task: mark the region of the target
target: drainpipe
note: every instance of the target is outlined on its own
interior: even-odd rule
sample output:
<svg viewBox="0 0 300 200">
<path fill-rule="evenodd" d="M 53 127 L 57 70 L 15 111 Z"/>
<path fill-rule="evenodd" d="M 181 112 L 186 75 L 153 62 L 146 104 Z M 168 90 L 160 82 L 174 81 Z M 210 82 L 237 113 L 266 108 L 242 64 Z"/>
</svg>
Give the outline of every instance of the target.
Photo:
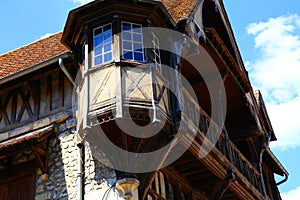
<svg viewBox="0 0 300 200">
<path fill-rule="evenodd" d="M 280 181 L 277 183 L 276 182 L 276 186 L 281 185 L 281 184 L 286 182 L 287 181 L 289 176 L 287 175 L 289 174 L 284 173 L 284 179 Z"/>
<path fill-rule="evenodd" d="M 78 162 L 78 169 L 77 178 L 78 194 L 78 200 L 83 200 L 83 155 L 82 157 L 83 147 L 84 145 L 82 143 L 78 143 L 77 146 Z"/>
<path fill-rule="evenodd" d="M 262 165 L 263 159 L 263 155 L 265 151 L 268 147 L 269 146 L 270 138 L 268 135 L 266 138 L 266 141 L 264 141 L 261 152 L 260 151 L 259 164 L 260 171 L 261 177 L 260 175 L 262 186 L 263 192 L 265 197 L 266 197 L 267 200 L 268 198 L 268 196 L 266 190 L 265 183 L 263 175 L 263 170 Z"/>
<path fill-rule="evenodd" d="M 282 184 L 288 180 L 288 174 L 284 173 L 285 178 L 279 182 L 275 184 L 277 185 L 275 186 L 278 186 Z"/>
<path fill-rule="evenodd" d="M 70 81 L 73 85 L 75 88 L 76 86 L 76 85 L 71 75 L 64 65 L 63 60 L 60 56 L 58 60 L 59 64 L 59 65 L 62 70 L 66 76 Z"/>
</svg>

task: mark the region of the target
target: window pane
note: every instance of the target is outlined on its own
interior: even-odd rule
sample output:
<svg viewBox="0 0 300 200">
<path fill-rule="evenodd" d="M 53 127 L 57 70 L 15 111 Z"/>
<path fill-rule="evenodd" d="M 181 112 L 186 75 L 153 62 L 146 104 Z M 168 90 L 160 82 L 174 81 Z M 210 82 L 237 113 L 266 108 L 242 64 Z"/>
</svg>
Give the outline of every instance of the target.
<svg viewBox="0 0 300 200">
<path fill-rule="evenodd" d="M 123 44 L 123 49 L 128 50 L 132 50 L 132 43 L 130 42 L 124 41 Z"/>
<path fill-rule="evenodd" d="M 112 32 L 111 28 L 111 24 L 107 24 L 109 25 L 105 25 L 103 28 L 103 34 L 110 34 Z"/>
<path fill-rule="evenodd" d="M 142 49 L 142 43 L 134 43 L 134 51 L 140 51 L 141 53 Z"/>
<path fill-rule="evenodd" d="M 124 56 L 123 54 L 124 59 L 127 59 L 132 60 L 133 58 L 133 56 L 132 52 L 128 52 L 124 51 Z"/>
<path fill-rule="evenodd" d="M 123 40 L 131 40 L 131 33 L 129 32 L 124 32 L 122 33 L 123 37 Z"/>
<path fill-rule="evenodd" d="M 102 27 L 95 29 L 94 32 L 94 36 L 97 36 L 102 33 Z"/>
<path fill-rule="evenodd" d="M 141 34 L 133 34 L 133 40 L 138 42 L 142 42 L 142 39 Z"/>
<path fill-rule="evenodd" d="M 141 33 L 141 25 L 139 25 L 133 24 L 133 32 L 140 33 Z"/>
<path fill-rule="evenodd" d="M 102 56 L 101 55 L 96 57 L 95 58 L 95 62 L 94 60 L 95 64 L 96 65 L 102 64 Z"/>
<path fill-rule="evenodd" d="M 111 53 L 104 54 L 104 62 L 108 62 L 108 61 L 112 60 L 112 53 L 110 52 Z"/>
<path fill-rule="evenodd" d="M 105 34 L 104 37 L 104 43 L 107 43 L 112 41 L 112 35 L 110 34 Z"/>
<path fill-rule="evenodd" d="M 127 23 L 122 23 L 122 30 L 130 30 L 131 28 L 131 24 Z"/>
<path fill-rule="evenodd" d="M 96 56 L 98 55 L 101 55 L 102 53 L 102 46 L 96 48 L 95 47 L 94 52 Z"/>
<path fill-rule="evenodd" d="M 134 55 L 134 60 L 141 61 L 143 61 L 143 53 L 141 53 L 135 52 Z"/>
<path fill-rule="evenodd" d="M 96 37 L 98 38 L 94 38 L 94 47 L 96 47 L 102 44 L 103 42 L 103 41 L 102 37 Z"/>
<path fill-rule="evenodd" d="M 111 43 L 107 43 L 109 44 L 105 44 L 104 47 L 104 52 L 112 51 L 111 50 Z"/>
</svg>

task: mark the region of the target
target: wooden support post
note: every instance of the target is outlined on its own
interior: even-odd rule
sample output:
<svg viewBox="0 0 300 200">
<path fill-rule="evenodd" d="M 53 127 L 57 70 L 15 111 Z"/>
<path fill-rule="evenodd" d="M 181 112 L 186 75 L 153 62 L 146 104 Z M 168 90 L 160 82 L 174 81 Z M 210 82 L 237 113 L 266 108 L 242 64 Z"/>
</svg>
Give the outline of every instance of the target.
<svg viewBox="0 0 300 200">
<path fill-rule="evenodd" d="M 116 88 L 116 110 L 115 117 L 118 118 L 122 118 L 123 116 L 123 91 L 122 87 L 123 83 L 124 79 L 123 81 L 122 75 L 124 76 L 126 76 L 122 74 L 122 70 L 121 66 L 117 66 L 116 69 L 116 81 L 117 79 Z"/>
</svg>

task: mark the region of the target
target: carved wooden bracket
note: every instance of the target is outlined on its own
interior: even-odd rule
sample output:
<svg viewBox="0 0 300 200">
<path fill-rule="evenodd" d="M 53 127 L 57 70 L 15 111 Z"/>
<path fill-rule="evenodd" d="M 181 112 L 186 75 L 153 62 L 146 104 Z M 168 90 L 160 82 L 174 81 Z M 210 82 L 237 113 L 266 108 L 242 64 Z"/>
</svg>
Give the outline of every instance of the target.
<svg viewBox="0 0 300 200">
<path fill-rule="evenodd" d="M 48 141 L 47 138 L 44 142 L 46 143 L 45 148 L 46 149 L 44 149 L 38 145 L 32 145 L 31 148 L 33 152 L 36 157 L 39 164 L 40 169 L 41 169 L 44 174 L 48 172 Z"/>
</svg>

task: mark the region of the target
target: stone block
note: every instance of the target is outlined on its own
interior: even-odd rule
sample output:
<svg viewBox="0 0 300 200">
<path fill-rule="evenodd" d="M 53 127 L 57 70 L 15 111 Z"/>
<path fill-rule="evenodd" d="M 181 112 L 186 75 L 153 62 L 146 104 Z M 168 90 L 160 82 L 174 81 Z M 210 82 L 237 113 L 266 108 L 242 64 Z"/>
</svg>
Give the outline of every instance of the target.
<svg viewBox="0 0 300 200">
<path fill-rule="evenodd" d="M 35 200 L 50 200 L 51 199 L 51 195 L 50 192 L 44 192 L 44 193 L 36 195 Z"/>
</svg>

